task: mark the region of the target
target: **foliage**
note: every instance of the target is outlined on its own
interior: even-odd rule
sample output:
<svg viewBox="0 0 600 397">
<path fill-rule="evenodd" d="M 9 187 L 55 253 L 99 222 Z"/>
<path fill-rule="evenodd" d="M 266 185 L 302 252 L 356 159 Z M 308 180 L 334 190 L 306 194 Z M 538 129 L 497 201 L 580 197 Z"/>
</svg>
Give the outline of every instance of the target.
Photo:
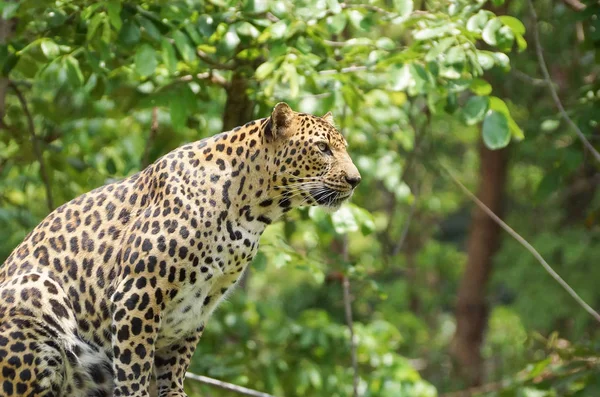
<svg viewBox="0 0 600 397">
<path fill-rule="evenodd" d="M 466 257 L 463 251 L 469 218 L 465 198 L 437 171 L 440 160 L 456 168 L 470 187 L 475 185 L 478 165 L 477 141 L 495 150 L 513 143 L 508 189 L 508 222 L 526 235 L 591 304 L 600 302 L 595 286 L 599 203 L 595 193 L 596 169 L 557 114 L 543 86 L 536 79 L 538 65 L 531 49 L 526 2 L 374 0 L 369 2 L 328 0 L 276 1 L 248 0 L 97 2 L 82 0 L 45 2 L 26 0 L 20 2 L 0 1 L 0 13 L 4 19 L 17 18 L 16 30 L 0 48 L 0 71 L 25 95 L 34 126 L 34 132 L 13 88 L 8 90 L 0 132 L 0 263 L 48 211 L 44 198 L 50 193 L 56 206 L 99 185 L 131 174 L 178 145 L 220 132 L 229 115 L 223 110 L 231 96 L 247 96 L 252 118 L 265 117 L 276 102 L 286 101 L 296 110 L 313 113 L 332 111 L 364 179 L 350 204 L 333 215 L 314 208 L 295 211 L 266 233 L 247 285 L 217 312 L 194 356 L 192 371 L 280 395 L 351 395 L 352 375 L 349 334 L 344 314 L 339 274 L 351 277 L 361 396 L 431 396 L 463 386 L 453 373 L 447 351 L 454 330 L 453 305 Z M 494 306 L 484 347 L 490 381 L 505 380 L 500 395 L 597 395 L 596 347 L 587 342 L 598 337 L 597 328 L 514 242 L 506 240 L 496 258 L 489 302 Z M 546 0 L 537 2 L 544 47 L 552 54 L 552 66 L 562 98 L 581 129 L 590 137 L 597 133 L 599 98 L 597 51 L 600 40 L 596 1 L 586 1 L 586 11 L 577 14 L 560 4 Z M 541 347 L 531 341 L 535 331 L 548 336 L 554 331 L 573 342 L 558 347 L 554 338 Z M 578 23 L 585 35 L 578 43 L 573 26 Z M 189 383 L 191 393 L 210 389 Z M 45 164 L 49 181 L 44 183 L 40 162 Z"/>
</svg>

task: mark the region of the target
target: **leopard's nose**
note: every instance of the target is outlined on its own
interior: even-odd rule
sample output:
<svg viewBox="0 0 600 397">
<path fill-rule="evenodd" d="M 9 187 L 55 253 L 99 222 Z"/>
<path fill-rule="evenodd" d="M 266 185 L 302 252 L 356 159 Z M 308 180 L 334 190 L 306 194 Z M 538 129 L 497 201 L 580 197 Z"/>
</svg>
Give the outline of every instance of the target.
<svg viewBox="0 0 600 397">
<path fill-rule="evenodd" d="M 345 178 L 347 183 L 349 184 L 354 188 L 360 183 L 361 179 L 361 177 L 359 176 L 350 176 L 346 175 Z"/>
</svg>

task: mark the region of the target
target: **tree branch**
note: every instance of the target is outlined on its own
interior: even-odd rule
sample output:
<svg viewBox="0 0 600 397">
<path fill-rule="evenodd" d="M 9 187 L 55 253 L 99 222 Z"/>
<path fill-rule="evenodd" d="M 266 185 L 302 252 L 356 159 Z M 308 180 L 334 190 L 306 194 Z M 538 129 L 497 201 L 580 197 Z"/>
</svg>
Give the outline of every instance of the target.
<svg viewBox="0 0 600 397">
<path fill-rule="evenodd" d="M 207 64 L 216 69 L 225 70 L 235 70 L 235 65 L 232 65 L 222 64 L 212 59 L 209 55 L 204 52 L 200 50 L 196 51 L 198 57 Z"/>
<path fill-rule="evenodd" d="M 192 380 L 209 385 L 213 386 L 239 394 L 248 396 L 257 397 L 276 397 L 272 395 L 240 386 L 215 379 L 208 377 L 187 372 L 186 374 L 186 378 Z"/>
<path fill-rule="evenodd" d="M 358 65 L 360 66 L 352 66 L 344 68 L 338 70 L 334 69 L 324 70 L 317 72 L 321 75 L 329 75 L 341 73 L 350 73 L 367 70 L 369 68 L 366 66 L 362 66 Z"/>
<path fill-rule="evenodd" d="M 464 193 L 468 197 L 484 212 L 495 222 L 501 227 L 526 249 L 531 253 L 542 266 L 575 301 L 597 321 L 600 322 L 600 314 L 597 312 L 582 299 L 570 286 L 566 281 L 565 282 L 544 259 L 534 247 L 503 221 L 481 201 L 470 191 L 444 166 L 440 164 L 442 168 Z"/>
<path fill-rule="evenodd" d="M 578 0 L 563 0 L 564 3 L 568 6 L 575 11 L 579 12 L 585 10 L 586 6 L 586 5 L 582 3 Z"/>
<path fill-rule="evenodd" d="M 548 70 L 544 57 L 539 34 L 539 30 L 537 26 L 538 22 L 538 18 L 532 0 L 528 0 L 528 2 L 532 18 L 533 33 L 537 56 L 540 68 L 555 104 L 563 118 L 567 123 L 576 133 L 579 138 L 584 145 L 592 154 L 599 163 L 600 161 L 600 154 L 587 139 L 581 130 L 566 112 L 555 88 Z"/>
<path fill-rule="evenodd" d="M 226 89 L 229 85 L 229 81 L 220 75 L 213 72 L 214 71 L 208 71 L 210 72 L 205 72 L 194 75 L 187 75 L 183 76 L 178 80 L 185 82 L 193 81 L 194 79 L 203 80 L 208 80 L 212 83 L 220 86 Z"/>
<path fill-rule="evenodd" d="M 351 354 L 353 373 L 353 396 L 358 397 L 358 389 L 359 379 L 357 355 L 356 351 L 357 347 L 356 339 L 353 328 L 353 323 L 351 303 L 351 297 L 350 282 L 347 276 L 343 274 L 342 282 L 345 313 L 346 322 L 350 332 Z"/>
<path fill-rule="evenodd" d="M 34 152 L 40 167 L 40 175 L 46 191 L 46 199 L 48 210 L 51 212 L 54 208 L 51 185 L 50 182 L 43 158 L 43 154 L 39 144 L 39 142 L 35 132 L 35 126 L 27 103 L 22 93 L 17 86 L 11 81 L 9 84 L 10 88 L 14 91 L 20 103 L 27 120 L 29 132 L 32 142 Z"/>
</svg>

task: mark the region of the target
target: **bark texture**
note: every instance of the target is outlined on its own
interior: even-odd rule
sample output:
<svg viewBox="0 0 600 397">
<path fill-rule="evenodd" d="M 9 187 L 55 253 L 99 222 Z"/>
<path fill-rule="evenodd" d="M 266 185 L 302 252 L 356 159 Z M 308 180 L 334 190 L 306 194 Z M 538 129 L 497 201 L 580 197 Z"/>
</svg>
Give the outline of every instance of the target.
<svg viewBox="0 0 600 397">
<path fill-rule="evenodd" d="M 247 79 L 240 74 L 234 73 L 230 83 L 226 88 L 227 96 L 223 116 L 223 131 L 227 131 L 251 121 L 253 117 L 254 104 L 248 96 L 248 88 Z"/>
<path fill-rule="evenodd" d="M 468 258 L 466 267 L 459 288 L 456 310 L 457 327 L 452 346 L 452 353 L 458 366 L 458 372 L 470 386 L 476 386 L 482 383 L 484 374 L 483 365 L 480 349 L 486 329 L 489 309 L 486 303 L 486 289 L 492 268 L 492 259 L 499 246 L 501 229 L 482 211 L 478 207 L 474 207 L 467 245 Z M 504 194 L 508 162 L 507 149 L 492 151 L 486 148 L 480 142 L 480 165 L 478 195 L 479 199 L 498 215 L 502 216 Z"/>
</svg>

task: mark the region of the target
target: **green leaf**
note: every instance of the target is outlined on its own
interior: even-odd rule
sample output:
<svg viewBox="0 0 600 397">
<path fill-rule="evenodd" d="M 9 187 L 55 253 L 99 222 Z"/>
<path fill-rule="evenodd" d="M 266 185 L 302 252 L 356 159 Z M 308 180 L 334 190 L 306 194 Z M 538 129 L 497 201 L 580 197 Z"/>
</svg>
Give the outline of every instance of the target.
<svg viewBox="0 0 600 397">
<path fill-rule="evenodd" d="M 515 38 L 517 43 L 518 51 L 521 52 L 527 49 L 527 43 L 523 36 L 519 34 L 515 34 Z"/>
<path fill-rule="evenodd" d="M 235 26 L 236 31 L 240 37 L 250 38 L 254 39 L 258 37 L 260 33 L 256 27 L 250 23 L 245 21 L 240 23 Z"/>
<path fill-rule="evenodd" d="M 53 41 L 50 39 L 44 39 L 41 43 L 41 49 L 45 57 L 49 60 L 51 60 L 55 58 L 60 54 L 60 50 L 58 45 Z"/>
<path fill-rule="evenodd" d="M 153 74 L 156 68 L 157 64 L 156 53 L 153 47 L 148 44 L 142 44 L 137 50 L 134 58 L 135 68 L 137 72 L 140 76 L 145 77 L 149 76 Z"/>
<path fill-rule="evenodd" d="M 341 13 L 330 16 L 328 16 L 326 20 L 326 25 L 329 32 L 330 33 L 335 35 L 340 33 L 343 31 L 347 24 L 348 19 L 346 13 Z"/>
<path fill-rule="evenodd" d="M 521 21 L 514 17 L 510 16 L 501 16 L 497 18 L 503 23 L 503 24 L 507 26 L 516 34 L 520 35 L 524 35 L 526 31 L 524 24 Z"/>
<path fill-rule="evenodd" d="M 490 109 L 501 113 L 505 116 L 508 121 L 509 128 L 512 134 L 516 139 L 520 140 L 524 138 L 524 134 L 520 127 L 516 123 L 512 117 L 508 108 L 506 104 L 503 100 L 499 98 L 494 96 L 490 96 Z"/>
<path fill-rule="evenodd" d="M 111 31 L 110 24 L 108 20 L 109 19 L 104 19 L 103 22 L 101 38 L 102 42 L 109 44 L 111 40 Z"/>
<path fill-rule="evenodd" d="M 486 81 L 482 79 L 476 78 L 471 83 L 469 88 L 474 94 L 482 96 L 489 95 L 492 91 L 492 86 Z"/>
<path fill-rule="evenodd" d="M 456 37 L 448 37 L 440 40 L 439 42 L 435 43 L 425 56 L 425 60 L 428 62 L 434 61 L 441 54 L 446 52 L 452 45 L 456 43 Z"/>
<path fill-rule="evenodd" d="M 468 125 L 475 125 L 483 120 L 489 108 L 489 98 L 486 96 L 472 96 L 466 103 L 462 110 L 461 115 L 463 122 Z"/>
<path fill-rule="evenodd" d="M 338 0 L 327 0 L 327 4 L 329 9 L 333 14 L 337 14 L 341 13 L 342 9 L 340 5 Z"/>
<path fill-rule="evenodd" d="M 485 10 L 480 10 L 478 13 L 470 17 L 467 22 L 466 26 L 468 31 L 478 33 L 482 31 L 491 16 L 494 14 Z"/>
<path fill-rule="evenodd" d="M 263 80 L 274 71 L 275 67 L 275 63 L 271 62 L 272 61 L 267 61 L 259 66 L 256 70 L 255 73 L 255 78 L 258 80 Z"/>
<path fill-rule="evenodd" d="M 92 40 L 98 28 L 105 18 L 107 14 L 101 13 L 99 13 L 94 15 L 94 16 L 90 21 L 88 25 L 88 31 L 87 29 L 86 39 L 88 42 Z"/>
<path fill-rule="evenodd" d="M 511 136 L 508 125 L 508 121 L 505 115 L 499 112 L 493 110 L 489 110 L 483 122 L 482 133 L 484 143 L 489 149 L 493 150 L 500 149 L 507 146 L 510 141 Z"/>
<path fill-rule="evenodd" d="M 194 49 L 191 44 L 187 36 L 181 31 L 178 30 L 173 33 L 173 37 L 175 44 L 175 46 L 181 55 L 185 62 L 191 62 L 196 59 L 196 55 Z"/>
<path fill-rule="evenodd" d="M 89 19 L 95 11 L 99 9 L 103 5 L 102 2 L 97 2 L 85 8 L 81 13 L 81 17 L 84 21 L 85 20 Z"/>
<path fill-rule="evenodd" d="M 161 41 L 162 37 L 161 33 L 152 21 L 142 16 L 139 16 L 139 21 L 143 31 L 144 32 L 153 40 L 158 41 L 156 42 Z"/>
<path fill-rule="evenodd" d="M 487 70 L 491 69 L 495 64 L 495 60 L 491 52 L 487 51 L 477 51 L 476 56 L 478 64 L 483 68 L 481 69 Z"/>
<path fill-rule="evenodd" d="M 450 49 L 446 55 L 446 61 L 450 64 L 456 64 L 463 63 L 466 59 L 466 55 L 464 49 L 460 46 L 455 46 L 451 48 Z"/>
<path fill-rule="evenodd" d="M 175 50 L 170 42 L 164 37 L 161 42 L 161 49 L 163 62 L 168 70 L 170 74 L 174 74 L 177 70 L 177 59 L 176 55 Z"/>
<path fill-rule="evenodd" d="M 84 78 L 80 68 L 78 60 L 71 55 L 64 57 L 63 62 L 67 72 L 67 79 L 71 86 L 75 87 L 79 87 L 83 84 Z"/>
<path fill-rule="evenodd" d="M 494 18 L 489 21 L 486 25 L 482 32 L 482 38 L 488 45 L 496 46 L 498 42 L 497 35 L 498 31 L 503 25 L 500 19 Z"/>
<path fill-rule="evenodd" d="M 189 113 L 186 107 L 186 105 L 182 97 L 177 95 L 172 95 L 169 104 L 169 109 L 171 120 L 172 125 L 175 130 L 180 130 L 184 128 L 186 124 Z"/>
<path fill-rule="evenodd" d="M 125 45 L 133 45 L 139 42 L 141 36 L 141 32 L 139 26 L 132 20 L 128 20 L 122 27 L 119 33 L 119 38 L 121 42 Z"/>
<path fill-rule="evenodd" d="M 2 13 L 2 18 L 6 20 L 13 18 L 16 14 L 18 9 L 21 4 L 21 2 L 17 1 L 5 1 L 3 2 Z"/>
<path fill-rule="evenodd" d="M 169 110 L 173 127 L 177 130 L 182 130 L 186 125 L 188 117 L 196 111 L 196 106 L 197 100 L 195 95 L 191 90 L 188 84 L 178 85 L 178 87 L 170 93 L 169 100 Z"/>
<path fill-rule="evenodd" d="M 122 21 L 120 16 L 121 10 L 121 2 L 117 0 L 109 0 L 106 5 L 110 22 L 111 24 L 117 31 L 121 29 L 122 25 Z"/>
<path fill-rule="evenodd" d="M 290 63 L 286 63 L 281 67 L 284 72 L 283 80 L 288 82 L 290 86 L 290 95 L 293 99 L 298 95 L 299 91 L 298 73 L 294 65 Z"/>
<path fill-rule="evenodd" d="M 256 255 L 252 262 L 252 268 L 258 271 L 262 271 L 266 268 L 267 260 L 267 259 L 265 255 L 262 251 L 259 251 Z"/>
<path fill-rule="evenodd" d="M 225 34 L 218 47 L 218 52 L 224 55 L 228 55 L 233 53 L 241 41 L 237 33 L 234 29 L 229 29 Z"/>
<path fill-rule="evenodd" d="M 358 231 L 359 227 L 357 222 L 349 206 L 342 206 L 340 209 L 331 215 L 331 219 L 336 233 L 340 234 L 344 234 L 350 232 Z"/>
<path fill-rule="evenodd" d="M 403 17 L 409 16 L 412 12 L 414 7 L 413 0 L 394 0 L 393 2 L 395 10 Z"/>
</svg>

